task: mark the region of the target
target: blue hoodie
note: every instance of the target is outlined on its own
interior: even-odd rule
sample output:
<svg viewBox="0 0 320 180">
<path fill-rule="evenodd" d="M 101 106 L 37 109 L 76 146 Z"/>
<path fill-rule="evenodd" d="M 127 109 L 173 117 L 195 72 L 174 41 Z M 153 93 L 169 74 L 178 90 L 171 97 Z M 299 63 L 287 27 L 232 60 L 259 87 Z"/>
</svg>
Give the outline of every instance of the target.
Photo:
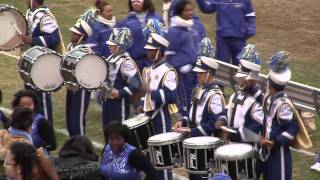
<svg viewBox="0 0 320 180">
<path fill-rule="evenodd" d="M 198 5 L 200 9 L 204 13 L 210 14 L 213 13 L 217 13 L 216 20 L 217 24 L 217 28 L 216 32 L 218 37 L 226 37 L 245 38 L 256 34 L 256 18 L 254 9 L 251 0 L 232 0 L 230 3 L 230 0 L 197 0 Z"/>
</svg>

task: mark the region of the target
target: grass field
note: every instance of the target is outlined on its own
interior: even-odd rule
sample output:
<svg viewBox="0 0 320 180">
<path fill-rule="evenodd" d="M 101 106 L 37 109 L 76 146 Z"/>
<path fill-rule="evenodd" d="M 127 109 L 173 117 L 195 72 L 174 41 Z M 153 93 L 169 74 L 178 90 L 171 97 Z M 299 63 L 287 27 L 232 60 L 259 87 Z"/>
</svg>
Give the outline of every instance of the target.
<svg viewBox="0 0 320 180">
<path fill-rule="evenodd" d="M 257 13 L 257 36 L 251 39 L 250 42 L 255 43 L 262 58 L 265 61 L 275 52 L 279 50 L 286 50 L 291 52 L 291 67 L 293 71 L 293 80 L 305 84 L 320 88 L 320 76 L 319 72 L 320 66 L 319 60 L 320 54 L 320 30 L 320 0 L 273 0 L 263 1 L 253 0 Z M 46 3 L 55 15 L 61 28 L 65 44 L 69 41 L 70 34 L 69 29 L 88 5 L 85 0 L 51 0 Z M 14 93 L 23 87 L 17 72 L 17 60 L 1 55 L 0 56 L 0 87 L 4 93 L 4 101 L 1 106 L 9 107 Z M 295 153 L 294 154 L 294 169 L 293 176 L 295 180 L 312 180 L 319 179 L 320 174 L 307 170 L 313 162 L 315 158 Z M 91 139 L 99 142 L 103 142 L 101 116 L 101 112 L 98 111 L 91 105 L 88 112 L 87 123 L 87 134 Z M 65 88 L 53 94 L 54 108 L 54 127 L 58 129 L 65 128 Z M 127 13 L 127 0 L 108 0 L 114 7 L 114 13 L 118 19 L 122 19 Z M 196 13 L 201 16 L 210 37 L 214 42 L 214 31 L 215 23 L 213 15 L 205 15 L 196 11 Z M 27 11 L 26 10 L 25 0 L 1 0 L 1 3 L 5 3 L 13 5 L 23 12 Z M 320 131 L 316 131 L 312 135 L 314 146 L 310 151 L 315 152 L 320 142 Z M 162 0 L 153 0 L 159 13 L 162 7 Z M 58 133 L 57 136 L 60 147 L 66 137 Z M 263 71 L 266 72 L 266 64 L 263 64 Z M 316 122 L 320 129 L 319 117 Z"/>
</svg>

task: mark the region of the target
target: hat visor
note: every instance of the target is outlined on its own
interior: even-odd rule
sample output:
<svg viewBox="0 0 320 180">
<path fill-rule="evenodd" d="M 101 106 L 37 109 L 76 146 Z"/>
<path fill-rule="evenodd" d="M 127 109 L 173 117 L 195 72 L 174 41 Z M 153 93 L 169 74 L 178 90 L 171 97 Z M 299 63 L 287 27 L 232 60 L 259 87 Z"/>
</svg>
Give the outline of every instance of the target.
<svg viewBox="0 0 320 180">
<path fill-rule="evenodd" d="M 209 72 L 206 70 L 204 70 L 198 67 L 195 67 L 191 70 L 194 72 L 200 73 Z"/>
<path fill-rule="evenodd" d="M 240 72 L 238 72 L 235 74 L 235 78 L 246 78 L 250 75 L 248 74 L 247 74 Z"/>
<path fill-rule="evenodd" d="M 159 49 L 155 47 L 147 44 L 147 45 L 144 46 L 144 49 L 152 49 L 154 50 Z"/>
<path fill-rule="evenodd" d="M 108 45 L 110 45 L 113 46 L 111 45 L 116 46 L 116 44 L 108 40 L 106 43 Z"/>
<path fill-rule="evenodd" d="M 82 33 L 75 28 L 73 27 L 72 26 L 69 30 L 77 34 L 82 35 Z"/>
</svg>

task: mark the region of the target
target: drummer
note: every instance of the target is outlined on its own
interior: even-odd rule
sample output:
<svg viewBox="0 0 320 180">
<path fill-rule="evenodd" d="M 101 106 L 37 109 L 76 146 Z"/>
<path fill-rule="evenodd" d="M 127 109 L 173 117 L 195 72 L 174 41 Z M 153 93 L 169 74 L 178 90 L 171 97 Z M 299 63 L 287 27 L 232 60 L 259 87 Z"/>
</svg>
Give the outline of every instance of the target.
<svg viewBox="0 0 320 180">
<path fill-rule="evenodd" d="M 177 91 L 177 74 L 175 70 L 167 63 L 164 56 L 164 52 L 169 43 L 165 37 L 167 33 L 162 33 L 162 36 L 155 33 L 151 33 L 146 44 L 145 49 L 147 49 L 148 59 L 152 62 L 152 66 L 148 67 L 144 69 L 142 74 L 144 85 L 146 90 L 146 94 L 144 98 L 144 102 L 143 109 L 146 113 L 151 119 L 154 124 L 156 134 L 166 133 L 171 131 L 171 119 L 170 115 L 169 108 L 172 104 L 176 103 Z M 163 171 L 157 171 L 159 179 L 163 179 L 165 180 L 172 179 L 172 174 L 168 172 L 168 169 Z"/>
<path fill-rule="evenodd" d="M 59 27 L 54 17 L 48 8 L 44 4 L 44 0 L 27 0 L 26 2 L 29 8 L 26 13 L 26 17 L 28 25 L 28 35 L 23 37 L 23 43 L 29 45 L 34 46 L 39 45 L 37 46 L 42 46 L 56 51 L 62 54 L 64 53 L 64 48 Z M 37 92 L 37 95 L 41 101 L 41 114 L 53 124 L 52 108 L 51 95 L 47 93 Z M 30 86 L 24 85 L 28 89 L 32 89 Z"/>
<path fill-rule="evenodd" d="M 277 179 L 286 180 L 291 180 L 292 176 L 292 162 L 290 146 L 297 135 L 299 130 L 296 117 L 298 117 L 297 111 L 296 111 L 292 102 L 284 91 L 286 85 L 291 77 L 291 72 L 288 63 L 288 57 L 289 53 L 284 51 L 280 51 L 271 58 L 270 67 L 268 78 L 268 91 L 263 108 L 266 109 L 266 117 L 264 123 L 265 130 L 263 136 L 260 140 L 260 144 L 265 147 L 270 151 L 270 155 L 263 164 L 263 180 L 273 180 Z"/>
<path fill-rule="evenodd" d="M 107 58 L 108 68 L 108 78 L 110 85 L 107 95 L 103 103 L 103 128 L 105 129 L 111 121 L 119 121 L 121 122 L 128 119 L 130 111 L 130 105 L 129 98 L 137 93 L 141 86 L 141 76 L 138 68 L 136 64 L 126 52 L 126 51 L 132 44 L 132 34 L 130 29 L 126 28 L 115 28 L 108 41 L 107 42 L 111 55 Z M 104 140 L 107 142 L 107 139 Z"/>
<path fill-rule="evenodd" d="M 227 119 L 223 112 L 225 104 L 223 93 L 215 82 L 214 80 L 214 76 L 219 66 L 215 59 L 213 59 L 211 54 L 213 49 L 209 50 L 212 46 L 204 41 L 203 40 L 202 44 L 207 44 L 207 48 L 202 48 L 208 50 L 208 52 L 203 54 L 199 57 L 196 65 L 193 71 L 197 73 L 197 76 L 199 83 L 193 90 L 192 99 L 192 105 L 189 113 L 189 117 L 183 117 L 182 120 L 176 123 L 174 129 L 178 132 L 186 133 L 194 137 L 197 136 L 210 136 L 214 134 L 217 135 L 217 130 L 216 132 L 215 126 L 221 127 Z"/>
<path fill-rule="evenodd" d="M 191 108 L 189 113 L 189 117 L 183 117 L 182 120 L 176 123 L 174 128 L 176 132 L 179 132 L 193 137 L 198 136 L 209 136 L 213 135 L 218 136 L 218 132 L 216 128 L 222 126 L 226 120 L 226 117 L 224 113 L 225 100 L 224 99 L 223 93 L 215 82 L 214 80 L 214 76 L 219 66 L 217 62 L 213 58 L 209 57 L 204 56 L 199 56 L 198 61 L 193 71 L 197 73 L 197 76 L 199 83 L 193 90 Z M 207 179 L 201 175 L 189 174 L 189 179 L 194 180 Z M 209 56 L 209 52 L 213 53 L 212 50 L 205 54 Z M 212 47 L 211 45 L 206 47 Z M 206 42 L 202 42 L 206 44 Z"/>
<path fill-rule="evenodd" d="M 248 129 L 253 132 L 256 133 L 262 132 L 261 131 L 264 115 L 262 109 L 263 94 L 261 89 L 257 84 L 261 67 L 261 62 L 254 45 L 250 44 L 246 45 L 239 55 L 240 62 L 238 72 L 235 76 L 240 89 L 231 95 L 227 109 L 228 122 L 228 126 L 236 131 L 236 133 L 229 133 L 231 142 L 245 142 L 248 140 L 244 136 L 243 129 Z"/>
<path fill-rule="evenodd" d="M 85 133 L 86 115 L 90 100 L 90 92 L 84 89 L 74 90 L 67 88 L 66 101 L 66 115 L 67 129 L 70 136 L 80 135 L 84 135 Z M 78 20 L 74 26 L 70 28 L 71 33 L 71 42 L 68 46 L 68 52 L 82 45 L 85 45 L 86 41 L 92 34 L 92 30 L 90 26 L 83 20 Z"/>
</svg>

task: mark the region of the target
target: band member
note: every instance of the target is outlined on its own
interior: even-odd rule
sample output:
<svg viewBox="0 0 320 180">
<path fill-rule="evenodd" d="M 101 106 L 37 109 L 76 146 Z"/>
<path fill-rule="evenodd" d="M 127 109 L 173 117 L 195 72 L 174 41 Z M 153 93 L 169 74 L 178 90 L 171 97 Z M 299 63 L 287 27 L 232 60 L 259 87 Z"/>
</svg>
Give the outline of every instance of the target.
<svg viewBox="0 0 320 180">
<path fill-rule="evenodd" d="M 234 142 L 245 142 L 247 141 L 243 133 L 243 128 L 246 128 L 256 133 L 261 132 L 264 115 L 262 109 L 263 96 L 262 92 L 258 86 L 257 83 L 258 78 L 261 67 L 260 63 L 260 59 L 257 53 L 254 45 L 250 44 L 244 48 L 239 55 L 240 63 L 238 72 L 235 76 L 240 89 L 231 95 L 227 109 L 228 123 L 227 121 L 228 126 L 236 130 L 236 134 L 230 132 L 230 140 Z"/>
<path fill-rule="evenodd" d="M 263 164 L 263 180 L 291 180 L 292 174 L 292 163 L 290 145 L 295 138 L 299 130 L 295 113 L 296 111 L 291 101 L 283 90 L 291 77 L 291 72 L 288 65 L 288 57 L 289 53 L 284 51 L 280 51 L 271 58 L 268 79 L 268 93 L 265 98 L 264 105 L 265 112 L 266 117 L 264 121 L 264 133 L 260 140 L 260 144 L 268 149 L 270 153 L 269 156 Z"/>
<path fill-rule="evenodd" d="M 163 19 L 162 18 L 159 14 L 155 12 L 155 8 L 153 2 L 152 4 L 152 0 L 128 0 L 129 12 L 128 16 L 126 16 L 122 23 L 124 23 L 122 25 L 128 28 L 132 31 L 133 39 L 133 46 L 128 49 L 128 52 L 133 59 L 134 59 L 138 66 L 140 71 L 142 71 L 144 67 L 146 67 L 150 65 L 150 63 L 147 57 L 147 53 L 144 47 L 146 45 L 146 41 L 144 40 L 143 33 L 143 28 L 144 30 L 146 24 L 149 19 L 156 19 L 163 23 Z"/>
<path fill-rule="evenodd" d="M 194 88 L 192 96 L 191 111 L 190 109 L 189 117 L 183 117 L 182 121 L 178 122 L 174 127 L 179 128 L 175 130 L 183 133 L 188 132 L 192 137 L 199 136 L 209 136 L 213 134 L 217 135 L 215 131 L 215 124 L 219 122 L 222 126 L 226 120 L 226 117 L 223 112 L 225 104 L 224 96 L 222 92 L 214 81 L 214 75 L 219 66 L 214 59 L 202 56 L 198 60 L 197 64 L 193 71 L 197 73 L 199 84 Z M 186 128 L 178 129 L 181 127 L 186 127 L 188 126 L 191 128 Z"/>
<path fill-rule="evenodd" d="M 84 89 L 76 89 L 67 87 L 66 102 L 66 115 L 67 129 L 70 136 L 81 135 L 85 135 L 86 115 L 87 111 L 90 101 L 90 92 Z M 73 50 L 77 48 L 84 47 L 88 48 L 86 44 L 87 39 L 92 35 L 92 29 L 86 21 L 79 19 L 76 23 L 70 30 L 72 32 L 71 37 L 71 42 L 68 47 L 69 51 Z"/>
<path fill-rule="evenodd" d="M 92 45 L 91 49 L 92 49 L 94 53 L 100 56 L 106 57 L 106 58 L 110 56 L 111 54 L 107 45 L 106 42 L 109 38 L 112 33 L 113 29 L 117 26 L 117 22 L 115 16 L 113 16 L 113 9 L 111 5 L 105 1 L 98 1 L 96 4 L 99 11 L 97 18 L 97 24 L 93 26 L 92 31 L 93 29 L 93 34 L 87 41 L 89 45 Z"/>
<path fill-rule="evenodd" d="M 127 142 L 129 138 L 129 128 L 126 126 L 118 122 L 113 122 L 105 131 L 107 136 L 108 142 L 103 150 L 102 154 L 101 167 L 101 171 L 105 179 L 116 180 L 122 179 L 125 180 L 141 180 L 142 178 L 140 171 L 144 172 L 146 176 L 144 179 L 147 180 L 156 180 L 158 179 L 155 173 L 154 167 L 152 165 L 145 155 L 137 150 L 134 146 L 129 145 Z"/>
<path fill-rule="evenodd" d="M 127 119 L 129 115 L 130 111 L 130 106 L 129 97 L 133 96 L 140 88 L 142 84 L 139 70 L 134 62 L 129 55 L 125 53 L 128 48 L 132 46 L 132 35 L 130 29 L 126 28 L 115 28 L 107 43 L 112 54 L 107 58 L 108 68 L 108 77 L 111 87 L 108 87 L 106 100 L 103 103 L 103 128 L 105 129 L 111 121 L 117 121 L 121 122 Z M 107 139 L 104 140 L 107 141 Z"/>
<path fill-rule="evenodd" d="M 44 0 L 27 0 L 26 2 L 29 8 L 26 13 L 26 18 L 28 25 L 28 35 L 23 37 L 23 42 L 28 45 L 34 46 L 36 45 L 46 47 L 56 51 L 60 53 L 64 53 L 64 49 L 63 42 L 61 36 L 60 30 L 55 18 L 50 11 L 44 4 Z M 37 95 L 41 101 L 40 105 L 41 107 L 41 114 L 53 124 L 52 108 L 51 95 L 47 93 L 36 91 Z M 32 87 L 25 85 L 26 89 L 32 89 Z"/>
<path fill-rule="evenodd" d="M 165 48 L 168 47 L 169 43 L 164 37 L 165 35 L 161 36 L 155 33 L 151 33 L 149 38 L 145 47 L 148 51 L 148 57 L 152 63 L 152 66 L 148 67 L 143 70 L 142 76 L 144 84 L 146 90 L 146 94 L 144 98 L 144 104 L 143 109 L 146 113 L 151 119 L 154 124 L 156 134 L 165 133 L 171 131 L 172 124 L 169 109 L 172 104 L 176 103 L 177 91 L 177 74 L 174 68 L 169 65 L 166 61 L 164 54 Z M 168 172 L 168 169 L 163 171 L 157 171 L 157 176 L 161 179 L 167 180 L 172 178 L 172 173 Z"/>
</svg>

